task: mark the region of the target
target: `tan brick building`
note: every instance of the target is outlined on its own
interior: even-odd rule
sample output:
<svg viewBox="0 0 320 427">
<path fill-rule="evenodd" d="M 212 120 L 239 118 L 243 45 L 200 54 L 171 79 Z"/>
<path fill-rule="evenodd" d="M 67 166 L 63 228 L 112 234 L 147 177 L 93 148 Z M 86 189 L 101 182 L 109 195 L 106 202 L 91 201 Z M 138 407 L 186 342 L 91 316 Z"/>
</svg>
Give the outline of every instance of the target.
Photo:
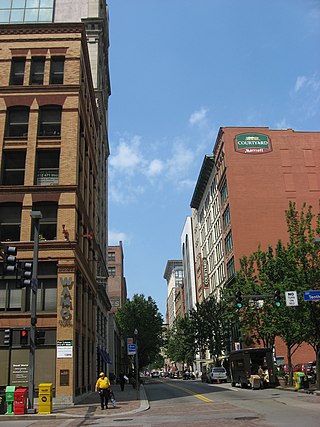
<svg viewBox="0 0 320 427">
<path fill-rule="evenodd" d="M 98 369 L 106 369 L 106 363 L 97 352 L 107 346 L 106 319 L 110 304 L 106 291 L 107 266 L 106 261 L 106 200 L 105 187 L 100 183 L 105 182 L 106 159 L 109 153 L 107 142 L 101 145 L 101 119 L 97 104 L 92 78 L 85 25 L 80 23 L 28 24 L 0 26 L 0 239 L 2 246 L 9 244 L 18 248 L 17 258 L 20 263 L 33 260 L 33 226 L 29 211 L 41 211 L 39 253 L 37 302 L 37 339 L 35 359 L 35 388 L 40 383 L 52 383 L 56 402 L 72 402 L 93 389 Z M 29 345 L 21 340 L 21 330 L 30 328 L 30 287 L 19 289 L 19 276 L 1 275 L 0 284 L 0 385 L 27 385 Z M 10 330 L 11 340 L 10 345 L 3 345 L 4 329 Z"/>
</svg>

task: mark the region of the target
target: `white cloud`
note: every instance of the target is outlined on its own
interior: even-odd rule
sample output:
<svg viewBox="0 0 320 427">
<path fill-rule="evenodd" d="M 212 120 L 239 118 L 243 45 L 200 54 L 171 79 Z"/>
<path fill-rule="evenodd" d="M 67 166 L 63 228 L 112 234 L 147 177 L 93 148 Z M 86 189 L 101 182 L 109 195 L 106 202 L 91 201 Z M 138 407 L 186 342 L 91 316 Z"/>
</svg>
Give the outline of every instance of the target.
<svg viewBox="0 0 320 427">
<path fill-rule="evenodd" d="M 189 124 L 194 125 L 201 125 L 205 123 L 208 110 L 202 107 L 201 109 L 192 113 L 189 119 Z"/>
<path fill-rule="evenodd" d="M 127 234 L 126 233 L 112 230 L 109 230 L 108 235 L 108 245 L 111 246 L 109 245 L 115 246 L 113 245 L 118 245 L 120 241 L 128 243 L 130 240 Z"/>
<path fill-rule="evenodd" d="M 140 184 L 136 184 L 132 182 L 129 182 L 125 179 L 122 180 L 118 179 L 117 180 L 113 179 L 113 180 L 109 187 L 109 193 L 108 191 L 110 201 L 118 204 L 127 205 L 135 200 L 140 195 L 144 193 L 145 191 L 144 187 Z"/>
<path fill-rule="evenodd" d="M 295 87 L 294 86 L 294 91 L 297 92 L 306 84 L 307 80 L 308 79 L 304 76 L 298 76 L 296 80 Z"/>
<path fill-rule="evenodd" d="M 195 157 L 193 152 L 179 139 L 175 141 L 172 150 L 172 154 L 170 158 L 167 162 L 168 175 L 171 177 L 178 178 L 186 175 L 190 166 L 193 162 Z"/>
<path fill-rule="evenodd" d="M 121 139 L 115 155 L 113 156 L 111 153 L 110 160 L 110 166 L 115 169 L 120 172 L 132 175 L 138 167 L 140 167 L 143 162 L 143 157 L 140 151 L 141 138 L 138 136 L 134 136 L 129 143 L 122 139 Z"/>
<path fill-rule="evenodd" d="M 146 175 L 150 177 L 153 177 L 160 174 L 164 169 L 164 165 L 162 160 L 158 159 L 155 159 L 150 162 L 146 171 Z"/>
<path fill-rule="evenodd" d="M 283 118 L 275 124 L 275 128 L 278 129 L 289 129 L 291 128 L 289 124 L 287 123 L 286 118 Z"/>
</svg>

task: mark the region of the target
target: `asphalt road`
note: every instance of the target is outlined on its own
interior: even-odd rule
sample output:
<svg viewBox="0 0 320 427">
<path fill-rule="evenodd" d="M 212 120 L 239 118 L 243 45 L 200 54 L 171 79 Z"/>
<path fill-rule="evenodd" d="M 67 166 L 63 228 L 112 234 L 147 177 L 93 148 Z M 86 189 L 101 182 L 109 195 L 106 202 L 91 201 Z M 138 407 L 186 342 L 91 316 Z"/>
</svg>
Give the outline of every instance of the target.
<svg viewBox="0 0 320 427">
<path fill-rule="evenodd" d="M 248 389 L 232 388 L 230 383 L 224 384 L 212 385 L 195 381 L 189 381 L 165 379 L 161 380 L 151 379 L 146 381 L 145 389 L 150 405 L 149 410 L 135 414 L 112 418 L 86 419 L 51 420 L 44 423 L 40 421 L 10 423 L 9 427 L 82 427 L 86 426 L 107 427 L 115 426 L 124 427 L 175 427 L 179 426 L 188 427 L 302 427 L 320 427 L 320 397 L 318 396 L 275 389 L 254 390 Z"/>
</svg>

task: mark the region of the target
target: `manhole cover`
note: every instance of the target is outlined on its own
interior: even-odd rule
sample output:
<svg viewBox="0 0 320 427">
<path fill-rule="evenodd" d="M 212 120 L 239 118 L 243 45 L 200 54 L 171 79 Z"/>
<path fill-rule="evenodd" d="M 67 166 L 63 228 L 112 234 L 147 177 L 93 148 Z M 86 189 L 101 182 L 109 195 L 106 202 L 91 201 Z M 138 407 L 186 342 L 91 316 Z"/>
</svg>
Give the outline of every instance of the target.
<svg viewBox="0 0 320 427">
<path fill-rule="evenodd" d="M 239 417 L 235 417 L 234 420 L 250 420 L 259 419 L 259 417 L 251 416 L 241 416 Z"/>
<path fill-rule="evenodd" d="M 116 419 L 112 421 L 122 421 L 120 422 L 127 421 L 131 421 L 134 419 Z"/>
</svg>

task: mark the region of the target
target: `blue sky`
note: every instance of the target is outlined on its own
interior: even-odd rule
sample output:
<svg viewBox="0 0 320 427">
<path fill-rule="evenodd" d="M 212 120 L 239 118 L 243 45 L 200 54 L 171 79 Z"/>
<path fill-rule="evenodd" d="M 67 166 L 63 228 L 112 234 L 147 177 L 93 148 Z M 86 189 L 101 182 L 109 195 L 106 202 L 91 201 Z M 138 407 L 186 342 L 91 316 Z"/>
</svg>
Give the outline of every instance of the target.
<svg viewBox="0 0 320 427">
<path fill-rule="evenodd" d="M 125 256 L 125 271 L 129 298 L 136 292 L 153 298 L 164 316 L 167 288 L 163 276 L 168 259 L 181 259 L 180 236 L 186 217 L 191 214 L 190 202 L 204 156 L 212 152 L 219 126 L 267 126 L 273 129 L 290 129 L 320 132 L 320 0 L 108 0 L 110 20 L 110 54 L 111 94 L 109 106 L 109 141 L 111 153 L 109 160 L 109 244 L 117 244 L 122 239 Z"/>
</svg>

